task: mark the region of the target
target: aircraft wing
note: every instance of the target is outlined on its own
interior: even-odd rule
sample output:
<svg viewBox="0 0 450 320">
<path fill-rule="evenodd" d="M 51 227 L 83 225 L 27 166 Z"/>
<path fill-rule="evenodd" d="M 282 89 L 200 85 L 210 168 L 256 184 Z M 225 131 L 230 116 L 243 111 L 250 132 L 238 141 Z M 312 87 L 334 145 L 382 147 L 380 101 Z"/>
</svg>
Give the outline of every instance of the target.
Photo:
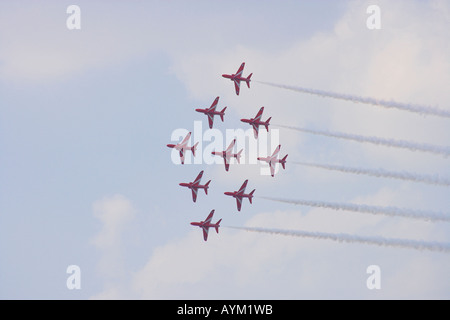
<svg viewBox="0 0 450 320">
<path fill-rule="evenodd" d="M 181 145 L 186 145 L 189 139 L 190 139 L 191 133 L 192 132 L 189 132 L 180 144 Z"/>
<path fill-rule="evenodd" d="M 208 235 L 209 227 L 202 227 L 203 231 L 204 242 L 205 241 L 207 241 Z"/>
<path fill-rule="evenodd" d="M 275 173 L 275 168 L 276 162 L 274 162 L 270 161 L 269 163 L 271 175 L 273 178 Z"/>
<path fill-rule="evenodd" d="M 224 157 L 224 162 L 226 172 L 227 170 L 228 172 L 229 168 L 230 163 L 228 161 L 230 160 L 227 160 L 227 157 Z"/>
<path fill-rule="evenodd" d="M 238 191 L 237 193 L 239 194 L 243 194 L 245 191 L 248 181 L 249 180 L 245 180 L 241 187 Z"/>
<path fill-rule="evenodd" d="M 235 138 L 230 144 L 226 150 L 227 155 L 229 152 L 230 154 L 235 144 L 236 140 Z"/>
<path fill-rule="evenodd" d="M 245 63 L 244 61 L 240 66 L 237 72 L 236 71 L 236 76 L 240 76 L 239 77 L 241 76 L 244 69 Z"/>
<path fill-rule="evenodd" d="M 234 80 L 236 94 L 239 95 L 240 89 L 240 81 L 238 80 Z"/>
<path fill-rule="evenodd" d="M 192 194 L 193 202 L 196 202 L 198 190 L 197 188 L 191 188 Z"/>
<path fill-rule="evenodd" d="M 184 155 L 184 149 L 182 148 L 179 153 L 181 162 L 181 164 L 184 164 L 184 158 L 185 160 Z"/>
<path fill-rule="evenodd" d="M 219 97 L 216 97 L 216 98 L 209 109 L 207 110 L 211 111 L 215 111 L 216 108 L 219 100 Z"/>
<path fill-rule="evenodd" d="M 240 197 L 236 197 L 237 208 L 239 212 L 241 210 L 242 202 L 242 198 Z"/>
<path fill-rule="evenodd" d="M 214 115 L 209 113 L 207 114 L 208 118 L 209 128 L 212 129 L 214 120 Z"/>
<path fill-rule="evenodd" d="M 264 106 L 263 108 L 262 106 L 255 117 L 255 120 L 260 121 L 262 115 L 264 110 Z"/>
<path fill-rule="evenodd" d="M 216 210 L 212 210 L 204 222 L 204 224 L 208 224 L 211 223 L 213 216 L 213 215 L 215 211 Z"/>
<path fill-rule="evenodd" d="M 253 130 L 255 139 L 259 138 L 258 137 L 259 126 L 257 124 L 253 123 L 252 124 Z"/>
<path fill-rule="evenodd" d="M 194 183 L 194 185 L 198 185 L 200 182 L 204 171 L 202 170 L 198 175 L 195 180 Z"/>
<path fill-rule="evenodd" d="M 281 145 L 279 145 L 275 150 L 271 157 L 273 158 L 276 157 L 279 152 L 281 148 Z"/>
</svg>

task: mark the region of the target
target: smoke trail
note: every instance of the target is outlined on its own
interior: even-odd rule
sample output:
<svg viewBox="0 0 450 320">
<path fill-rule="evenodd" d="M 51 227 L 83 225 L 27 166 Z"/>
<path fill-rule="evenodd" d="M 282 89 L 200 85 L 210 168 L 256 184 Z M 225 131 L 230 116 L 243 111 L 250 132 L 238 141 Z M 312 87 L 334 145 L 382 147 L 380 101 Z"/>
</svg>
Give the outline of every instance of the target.
<svg viewBox="0 0 450 320">
<path fill-rule="evenodd" d="M 437 175 L 424 175 L 408 172 L 399 172 L 389 171 L 382 169 L 369 169 L 350 167 L 334 165 L 320 164 L 304 162 L 290 162 L 292 163 L 307 166 L 348 173 L 361 174 L 377 177 L 391 178 L 410 181 L 430 184 L 435 185 L 450 186 L 450 179 L 441 178 Z"/>
<path fill-rule="evenodd" d="M 405 111 L 422 114 L 423 115 L 432 115 L 446 118 L 450 118 L 450 111 L 430 106 L 426 106 L 414 104 L 409 104 L 392 101 L 382 100 L 368 97 L 364 97 L 346 94 L 342 94 L 328 91 L 308 88 L 270 83 L 269 82 L 255 81 L 263 84 L 271 86 L 290 90 L 298 92 L 311 94 L 316 95 L 323 97 L 327 97 L 359 103 L 369 104 L 386 108 L 393 108 Z"/>
<path fill-rule="evenodd" d="M 405 140 L 401 140 L 387 139 L 378 137 L 370 136 L 364 136 L 337 132 L 333 132 L 325 130 L 316 130 L 290 126 L 281 125 L 277 124 L 272 124 L 279 127 L 280 127 L 308 133 L 330 137 L 338 138 L 360 142 L 365 143 L 372 143 L 372 144 L 398 148 L 407 149 L 411 151 L 418 151 L 431 153 L 439 155 L 442 155 L 446 157 L 450 155 L 450 147 L 446 146 L 438 146 L 429 144 L 421 143 L 417 143 Z"/>
<path fill-rule="evenodd" d="M 342 210 L 362 213 L 379 214 L 388 216 L 420 219 L 428 221 L 439 221 L 450 222 L 450 215 L 439 212 L 428 212 L 416 210 L 393 207 L 372 206 L 361 204 L 343 203 L 319 201 L 285 199 L 260 196 L 260 198 L 273 201 L 306 206 L 313 207 L 326 208 L 336 210 Z"/>
<path fill-rule="evenodd" d="M 270 229 L 266 228 L 244 227 L 230 227 L 229 228 L 248 231 L 249 232 L 255 232 L 273 234 L 291 236 L 308 238 L 319 239 L 326 239 L 340 242 L 368 244 L 381 246 L 405 248 L 420 250 L 426 250 L 446 253 L 450 253 L 450 244 L 448 243 L 431 242 L 393 238 L 387 238 L 376 236 L 362 236 L 339 233 L 336 234 L 332 233 L 316 232 L 297 230 Z"/>
</svg>

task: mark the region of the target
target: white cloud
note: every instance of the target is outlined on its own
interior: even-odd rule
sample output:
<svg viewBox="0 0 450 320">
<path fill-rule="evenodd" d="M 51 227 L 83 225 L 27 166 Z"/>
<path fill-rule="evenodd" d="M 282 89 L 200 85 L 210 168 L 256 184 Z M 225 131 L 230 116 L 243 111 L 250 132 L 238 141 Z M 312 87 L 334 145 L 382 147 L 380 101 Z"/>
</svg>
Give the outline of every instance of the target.
<svg viewBox="0 0 450 320">
<path fill-rule="evenodd" d="M 121 291 L 119 287 L 125 276 L 125 272 L 123 238 L 128 226 L 135 216 L 135 210 L 129 200 L 122 195 L 117 194 L 112 196 L 95 201 L 93 205 L 93 214 L 102 224 L 101 228 L 97 235 L 92 240 L 92 244 L 99 250 L 100 256 L 98 263 L 97 270 L 100 276 L 105 282 L 105 287 L 103 291 L 92 298 L 98 299 L 111 299 L 118 298 Z"/>
</svg>

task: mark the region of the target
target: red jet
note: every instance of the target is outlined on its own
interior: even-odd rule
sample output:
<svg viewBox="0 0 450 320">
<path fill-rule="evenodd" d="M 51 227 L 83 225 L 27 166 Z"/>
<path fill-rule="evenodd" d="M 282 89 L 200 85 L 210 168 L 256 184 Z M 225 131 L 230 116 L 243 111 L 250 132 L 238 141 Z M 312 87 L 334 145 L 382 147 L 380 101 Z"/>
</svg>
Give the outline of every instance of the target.
<svg viewBox="0 0 450 320">
<path fill-rule="evenodd" d="M 281 164 L 284 170 L 285 168 L 286 159 L 288 155 L 284 156 L 285 157 L 281 159 L 277 159 L 277 156 L 281 148 L 281 145 L 279 145 L 275 150 L 272 156 L 266 157 L 258 157 L 257 160 L 262 161 L 264 161 L 268 163 L 270 167 L 271 175 L 273 177 L 274 177 L 275 167 L 276 163 L 281 163 Z"/>
<path fill-rule="evenodd" d="M 264 107 L 261 107 L 259 111 L 256 115 L 255 118 L 247 119 L 241 119 L 242 122 L 252 125 L 254 133 L 255 139 L 259 138 L 258 137 L 258 130 L 260 125 L 264 125 L 267 131 L 268 132 L 269 132 L 269 128 L 268 128 L 271 117 L 268 118 L 265 122 L 261 121 L 262 114 L 264 110 Z"/>
<path fill-rule="evenodd" d="M 209 128 L 212 129 L 214 120 L 214 115 L 219 115 L 223 123 L 224 119 L 225 111 L 227 107 L 224 107 L 220 112 L 215 110 L 217 106 L 219 99 L 219 97 L 216 97 L 210 108 L 204 109 L 196 109 L 195 111 L 202 113 L 203 113 L 208 116 Z"/>
<path fill-rule="evenodd" d="M 191 134 L 191 132 L 189 132 L 185 138 L 179 143 L 175 145 L 176 144 L 167 144 L 167 147 L 172 148 L 174 148 L 179 151 L 181 162 L 181 164 L 184 164 L 184 155 L 185 151 L 187 151 L 191 150 L 193 154 L 194 158 L 195 157 L 195 153 L 198 143 L 198 142 L 193 146 L 191 147 L 187 146 L 187 144 L 190 138 Z"/>
<path fill-rule="evenodd" d="M 200 185 L 200 182 L 204 171 L 201 171 L 198 175 L 194 182 L 184 183 L 179 183 L 180 186 L 187 187 L 191 189 L 192 193 L 193 202 L 196 202 L 198 189 L 204 189 L 206 195 L 209 186 L 210 180 L 204 185 Z"/>
<path fill-rule="evenodd" d="M 238 191 L 230 192 L 226 192 L 223 194 L 230 196 L 234 196 L 232 197 L 236 198 L 238 212 L 239 211 L 241 210 L 242 202 L 243 198 L 248 198 L 250 203 L 252 203 L 253 194 L 255 191 L 255 189 L 248 194 L 245 194 L 245 189 L 247 185 L 248 181 L 249 180 L 245 180 L 243 184 L 239 190 Z"/>
<path fill-rule="evenodd" d="M 223 74 L 222 77 L 227 78 L 233 81 L 234 81 L 235 86 L 236 94 L 239 95 L 240 89 L 240 81 L 245 81 L 247 84 L 248 88 L 250 88 L 250 79 L 252 75 L 252 73 L 246 78 L 242 77 L 243 70 L 245 65 L 245 62 L 243 62 L 236 73 L 236 74 L 229 75 L 227 74 Z"/>
<path fill-rule="evenodd" d="M 212 210 L 208 216 L 205 221 L 197 222 L 191 222 L 191 225 L 196 226 L 197 226 L 203 229 L 203 233 L 204 241 L 207 241 L 208 236 L 208 232 L 210 227 L 214 227 L 217 233 L 219 233 L 219 231 L 220 223 L 222 219 L 219 220 L 214 224 L 211 223 L 213 215 L 215 211 L 216 210 Z"/>
<path fill-rule="evenodd" d="M 240 163 L 241 152 L 244 150 L 242 148 L 237 154 L 233 154 L 232 151 L 232 150 L 234 147 L 236 140 L 235 138 L 230 144 L 228 148 L 224 151 L 217 152 L 213 151 L 212 154 L 214 155 L 218 155 L 224 158 L 225 170 L 228 171 L 230 163 L 229 162 L 232 157 L 236 158 L 238 163 Z"/>
</svg>

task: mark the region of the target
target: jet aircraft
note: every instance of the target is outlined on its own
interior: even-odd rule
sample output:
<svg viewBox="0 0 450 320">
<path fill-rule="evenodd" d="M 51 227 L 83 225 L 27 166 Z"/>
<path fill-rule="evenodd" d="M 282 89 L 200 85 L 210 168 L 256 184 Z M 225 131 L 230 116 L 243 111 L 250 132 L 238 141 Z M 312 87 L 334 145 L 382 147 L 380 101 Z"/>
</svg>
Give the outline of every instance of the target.
<svg viewBox="0 0 450 320">
<path fill-rule="evenodd" d="M 281 164 L 284 170 L 285 168 L 286 159 L 288 155 L 284 156 L 282 159 L 278 159 L 277 157 L 279 152 L 281 148 L 281 145 L 279 145 L 275 150 L 271 156 L 267 157 L 258 157 L 257 160 L 262 161 L 264 161 L 268 163 L 270 167 L 271 175 L 274 178 L 275 166 L 277 163 L 281 163 Z"/>
<path fill-rule="evenodd" d="M 230 160 L 232 157 L 236 158 L 238 163 L 240 163 L 241 152 L 244 150 L 242 148 L 237 154 L 233 154 L 232 150 L 233 150 L 236 140 L 235 138 L 230 144 L 226 150 L 218 152 L 214 151 L 211 153 L 214 155 L 218 155 L 224 158 L 225 170 L 227 171 L 229 170 Z"/>
<path fill-rule="evenodd" d="M 208 195 L 207 191 L 209 187 L 209 183 L 212 181 L 210 179 L 205 185 L 201 185 L 200 182 L 204 171 L 202 170 L 193 182 L 185 183 L 179 183 L 180 186 L 187 187 L 190 189 L 191 189 L 192 193 L 193 202 L 196 202 L 197 197 L 198 189 L 204 189 L 206 195 L 207 193 Z"/>
<path fill-rule="evenodd" d="M 214 115 L 219 115 L 223 123 L 224 119 L 225 111 L 227 107 L 225 107 L 220 111 L 216 111 L 216 109 L 219 99 L 219 97 L 216 97 L 210 108 L 202 109 L 196 109 L 195 111 L 202 113 L 203 113 L 208 116 L 208 118 L 209 128 L 212 129 L 214 120 Z"/>
<path fill-rule="evenodd" d="M 191 147 L 187 146 L 189 140 L 191 135 L 191 132 L 189 132 L 184 139 L 180 143 L 176 144 L 167 144 L 167 147 L 171 148 L 175 148 L 178 152 L 179 151 L 181 162 L 181 164 L 184 164 L 185 152 L 191 150 L 193 155 L 194 156 L 195 156 L 195 152 L 198 144 L 198 142 L 194 144 L 195 145 Z"/>
<path fill-rule="evenodd" d="M 252 203 L 253 194 L 255 191 L 255 189 L 248 194 L 245 194 L 245 189 L 247 185 L 248 181 L 249 180 L 245 180 L 241 187 L 238 191 L 230 192 L 225 192 L 224 194 L 229 196 L 233 196 L 236 200 L 237 204 L 237 208 L 239 212 L 241 210 L 242 202 L 243 198 L 248 198 L 250 203 Z"/>
<path fill-rule="evenodd" d="M 250 84 L 252 73 L 246 78 L 244 77 L 242 77 L 243 70 L 245 65 L 245 62 L 243 62 L 236 73 L 237 74 L 230 74 L 232 75 L 224 74 L 223 73 L 222 77 L 227 78 L 233 81 L 235 85 L 235 90 L 237 95 L 239 95 L 240 89 L 240 81 L 245 81 L 248 87 L 249 88 L 250 88 Z"/>
<path fill-rule="evenodd" d="M 208 216 L 205 221 L 195 222 L 191 222 L 191 225 L 200 227 L 203 231 L 203 235 L 204 241 L 207 241 L 209 228 L 211 227 L 215 228 L 216 232 L 219 233 L 219 231 L 220 223 L 222 219 L 218 220 L 215 224 L 211 223 L 213 215 L 215 211 L 214 209 L 213 209 Z"/>
<path fill-rule="evenodd" d="M 258 138 L 258 130 L 260 125 L 264 125 L 267 131 L 268 132 L 269 132 L 269 128 L 268 128 L 271 117 L 268 118 L 265 122 L 261 121 L 261 119 L 264 109 L 262 106 L 256 115 L 255 118 L 247 119 L 241 119 L 242 122 L 250 124 L 253 128 L 255 140 L 256 139 Z"/>
</svg>

